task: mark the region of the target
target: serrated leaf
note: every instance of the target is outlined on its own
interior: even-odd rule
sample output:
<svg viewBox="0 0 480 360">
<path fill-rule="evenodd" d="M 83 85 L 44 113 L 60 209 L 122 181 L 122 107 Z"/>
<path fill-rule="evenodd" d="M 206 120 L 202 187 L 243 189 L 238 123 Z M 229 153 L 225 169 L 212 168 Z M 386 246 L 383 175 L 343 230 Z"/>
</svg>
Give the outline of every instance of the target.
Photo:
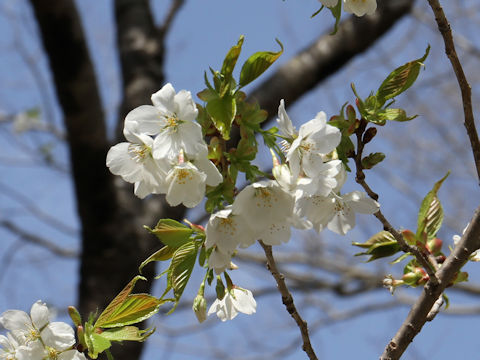
<svg viewBox="0 0 480 360">
<path fill-rule="evenodd" d="M 176 249 L 168 246 L 165 246 L 153 254 L 148 258 L 144 261 L 143 261 L 139 267 L 139 273 L 142 273 L 142 270 L 148 263 L 158 261 L 165 261 L 171 258 L 173 255 Z"/>
<path fill-rule="evenodd" d="M 199 244 L 196 242 L 190 242 L 177 249 L 172 259 L 168 275 L 169 282 L 173 290 L 176 303 L 174 308 L 169 313 L 173 312 L 189 280 L 196 260 Z"/>
<path fill-rule="evenodd" d="M 400 247 L 395 239 L 392 234 L 387 231 L 381 231 L 373 236 L 368 240 L 364 243 L 353 242 L 352 245 L 368 249 L 366 252 L 355 254 L 355 256 L 367 255 L 371 256 L 369 257 L 368 262 L 381 258 L 391 256 L 400 251 Z"/>
<path fill-rule="evenodd" d="M 227 81 L 229 81 L 241 51 L 244 40 L 244 36 L 242 35 L 241 35 L 236 45 L 231 48 L 227 54 L 225 58 L 222 66 L 221 73 Z"/>
<path fill-rule="evenodd" d="M 382 109 L 377 112 L 376 112 L 375 116 L 382 121 L 393 121 L 402 122 L 409 121 L 414 119 L 418 116 L 416 115 L 411 117 L 407 117 L 405 110 L 401 109 L 392 108 L 388 108 L 386 109 Z"/>
<path fill-rule="evenodd" d="M 430 50 L 430 46 L 428 46 L 423 57 L 407 63 L 399 67 L 389 74 L 380 86 L 377 92 L 377 98 L 381 107 L 389 99 L 393 98 L 404 92 L 406 90 L 414 83 L 418 76 L 420 69 L 428 55 Z"/>
<path fill-rule="evenodd" d="M 95 327 L 110 328 L 123 326 L 138 323 L 149 318 L 158 312 L 158 308 L 166 301 L 157 299 L 157 298 L 147 294 L 133 294 L 128 296 L 123 302 L 106 316 L 96 322 Z"/>
<path fill-rule="evenodd" d="M 110 341 L 137 341 L 142 342 L 152 334 L 156 329 L 151 329 L 141 330 L 134 326 L 124 326 L 124 327 L 106 330 L 99 334 L 102 337 Z"/>
<path fill-rule="evenodd" d="M 443 182 L 451 172 L 448 172 L 443 178 L 436 182 L 431 191 L 424 198 L 420 207 L 417 223 L 417 232 L 416 234 L 417 240 L 426 241 L 435 237 L 443 222 L 444 215 L 442 206 L 437 196 L 437 194 Z"/>
<path fill-rule="evenodd" d="M 362 167 L 365 169 L 370 169 L 385 159 L 385 154 L 378 152 L 374 153 L 372 153 L 365 157 L 361 160 Z"/>
<path fill-rule="evenodd" d="M 170 219 L 160 219 L 154 229 L 152 229 L 145 227 L 148 230 L 153 234 L 156 235 L 163 244 L 173 248 L 178 248 L 184 244 L 189 242 L 190 236 L 193 232 L 193 230 L 177 221 Z"/>
<path fill-rule="evenodd" d="M 229 95 L 225 95 L 225 96 L 221 98 L 219 97 L 208 102 L 206 106 L 206 109 L 211 118 L 215 126 L 222 135 L 225 141 L 230 139 L 230 132 L 231 126 L 236 114 L 236 102 L 233 96 Z"/>
<path fill-rule="evenodd" d="M 283 44 L 276 38 L 276 42 L 277 42 L 281 48 L 281 50 L 277 52 L 270 52 L 266 51 L 262 52 L 258 52 L 250 56 L 243 65 L 241 70 L 240 77 L 239 86 L 240 88 L 245 86 L 260 76 L 264 72 L 280 57 L 284 50 Z"/>
<path fill-rule="evenodd" d="M 107 327 L 115 327 L 127 325 L 139 322 L 148 318 L 158 311 L 159 306 L 165 301 L 159 300 L 152 296 L 144 294 L 138 294 L 130 295 L 131 292 L 135 284 L 138 280 L 147 280 L 142 276 L 138 275 L 133 279 L 127 285 L 114 299 L 100 315 L 95 323 L 94 328 Z"/>
<path fill-rule="evenodd" d="M 369 238 L 366 242 L 362 243 L 356 242 L 352 242 L 352 245 L 357 246 L 363 248 L 369 248 L 373 245 L 381 243 L 388 243 L 394 241 L 395 241 L 395 239 L 391 233 L 387 231 L 381 231 Z"/>
</svg>

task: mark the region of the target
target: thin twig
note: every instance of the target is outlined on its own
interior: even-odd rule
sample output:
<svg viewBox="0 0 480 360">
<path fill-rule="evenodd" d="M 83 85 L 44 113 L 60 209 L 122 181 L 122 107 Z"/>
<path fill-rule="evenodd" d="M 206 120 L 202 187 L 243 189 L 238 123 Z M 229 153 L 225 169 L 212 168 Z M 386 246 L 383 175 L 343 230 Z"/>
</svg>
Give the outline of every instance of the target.
<svg viewBox="0 0 480 360">
<path fill-rule="evenodd" d="M 403 237 L 390 223 L 385 217 L 379 209 L 374 215 L 382 224 L 385 230 L 391 233 L 401 248 L 406 253 L 411 253 L 424 269 L 427 273 L 431 282 L 435 284 L 438 282 L 435 273 L 438 268 L 438 265 L 433 257 L 429 257 L 421 251 L 415 246 L 410 245 L 405 241 Z M 370 197 L 374 200 L 378 200 L 378 194 L 373 191 L 365 181 L 365 175 L 363 171 L 362 159 L 363 151 L 365 144 L 362 139 L 362 137 L 366 129 L 367 123 L 366 121 L 362 119 L 360 125 L 355 133 L 357 137 L 357 150 L 354 158 L 356 166 L 356 182 L 361 185 Z"/>
<path fill-rule="evenodd" d="M 295 306 L 293 298 L 285 282 L 284 275 L 279 272 L 274 258 L 271 246 L 265 244 L 260 240 L 258 241 L 264 250 L 267 260 L 267 266 L 272 275 L 275 279 L 278 287 L 278 289 L 282 296 L 282 301 L 288 312 L 296 322 L 300 330 L 303 342 L 302 348 L 311 360 L 316 360 L 318 359 L 312 347 L 309 336 L 307 322 L 302 319 Z"/>
<path fill-rule="evenodd" d="M 445 52 L 451 63 L 457 79 L 461 92 L 464 114 L 464 123 L 470 142 L 473 154 L 477 172 L 477 176 L 480 182 L 480 142 L 476 128 L 473 113 L 471 93 L 471 88 L 467 80 L 462 66 L 457 55 L 450 25 L 438 0 L 428 0 L 435 16 L 439 31 L 443 38 L 445 45 Z"/>
</svg>

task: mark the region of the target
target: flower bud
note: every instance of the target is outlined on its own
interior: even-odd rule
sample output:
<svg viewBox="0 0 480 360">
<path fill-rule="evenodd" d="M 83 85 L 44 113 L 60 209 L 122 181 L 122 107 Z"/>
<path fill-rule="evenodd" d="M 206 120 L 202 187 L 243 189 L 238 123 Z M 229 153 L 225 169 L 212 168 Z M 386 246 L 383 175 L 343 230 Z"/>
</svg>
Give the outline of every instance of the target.
<svg viewBox="0 0 480 360">
<path fill-rule="evenodd" d="M 203 295 L 198 294 L 194 300 L 192 308 L 196 316 L 199 323 L 201 323 L 206 320 L 207 314 L 206 310 L 207 304 L 205 299 Z"/>
<path fill-rule="evenodd" d="M 363 138 L 362 142 L 365 144 L 369 143 L 375 136 L 377 133 L 377 128 L 373 127 L 371 127 L 367 129 L 363 136 Z"/>
<path fill-rule="evenodd" d="M 405 241 L 410 245 L 415 245 L 416 243 L 416 237 L 414 233 L 410 230 L 403 230 L 401 233 Z"/>
<path fill-rule="evenodd" d="M 68 308 L 68 312 L 70 317 L 72 320 L 72 321 L 76 327 L 81 326 L 82 324 L 81 316 L 77 309 L 73 306 L 69 306 Z"/>
<path fill-rule="evenodd" d="M 434 255 L 438 255 L 440 253 L 443 243 L 443 241 L 442 240 L 438 238 L 433 238 L 435 239 L 428 240 L 426 245 L 426 249 L 432 254 Z"/>
<path fill-rule="evenodd" d="M 396 287 L 400 286 L 404 284 L 404 281 L 402 280 L 398 280 L 394 279 L 392 275 L 389 275 L 385 277 L 383 281 L 383 286 L 387 288 L 388 288 L 392 295 L 393 295 L 396 288 Z"/>
</svg>

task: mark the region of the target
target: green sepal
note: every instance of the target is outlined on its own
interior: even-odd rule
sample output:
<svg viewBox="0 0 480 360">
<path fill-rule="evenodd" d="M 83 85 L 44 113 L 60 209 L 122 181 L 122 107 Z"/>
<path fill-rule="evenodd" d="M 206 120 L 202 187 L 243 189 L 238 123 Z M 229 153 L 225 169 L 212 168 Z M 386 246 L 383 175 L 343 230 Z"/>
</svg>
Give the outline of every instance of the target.
<svg viewBox="0 0 480 360">
<path fill-rule="evenodd" d="M 385 154 L 380 152 L 375 152 L 377 153 L 372 153 L 362 159 L 361 162 L 363 169 L 370 169 L 385 159 Z"/>
<path fill-rule="evenodd" d="M 281 48 L 281 50 L 277 52 L 272 52 L 268 51 L 260 52 L 255 53 L 249 57 L 243 65 L 241 70 L 239 84 L 239 89 L 245 86 L 260 76 L 264 72 L 280 57 L 284 50 L 283 44 L 276 38 L 276 42 L 277 42 Z"/>
<path fill-rule="evenodd" d="M 204 267 L 206 261 L 206 257 L 207 253 L 206 248 L 205 246 L 202 246 L 200 250 L 200 252 L 198 260 L 200 266 L 203 267 Z"/>
<path fill-rule="evenodd" d="M 124 326 L 140 322 L 150 317 L 156 313 L 161 305 L 165 302 L 147 294 L 130 294 L 135 284 L 138 280 L 146 280 L 143 276 L 137 275 L 112 301 L 100 315 L 94 324 L 94 328 L 107 328 Z"/>
<path fill-rule="evenodd" d="M 352 245 L 368 249 L 366 252 L 358 253 L 354 256 L 369 255 L 370 257 L 367 262 L 369 262 L 381 258 L 391 256 L 395 254 L 400 251 L 400 246 L 395 239 L 391 233 L 387 231 L 381 231 L 373 236 L 368 240 L 364 243 L 353 242 Z"/>
<path fill-rule="evenodd" d="M 197 242 L 189 242 L 176 250 L 172 258 L 168 274 L 168 282 L 173 290 L 175 300 L 175 304 L 168 314 L 172 313 L 174 311 L 189 280 L 195 263 L 200 244 Z"/>
<path fill-rule="evenodd" d="M 343 1 L 339 0 L 336 6 L 327 8 L 331 11 L 331 12 L 335 20 L 334 28 L 330 35 L 334 35 L 336 34 L 338 30 L 338 26 L 341 18 L 341 14 L 342 6 Z"/>
<path fill-rule="evenodd" d="M 430 46 L 428 46 L 423 57 L 407 63 L 399 67 L 389 74 L 380 86 L 377 92 L 376 96 L 379 103 L 380 107 L 385 104 L 386 100 L 394 98 L 406 90 L 414 83 L 418 76 L 420 70 L 430 51 Z"/>
<path fill-rule="evenodd" d="M 190 241 L 190 237 L 193 233 L 193 230 L 181 223 L 172 219 L 160 219 L 154 229 L 144 226 L 148 231 L 157 236 L 157 237 L 163 244 L 173 248 L 178 248 L 186 243 Z"/>
<path fill-rule="evenodd" d="M 443 178 L 436 182 L 431 191 L 424 198 L 420 207 L 417 223 L 417 231 L 416 236 L 418 240 L 424 243 L 430 239 L 434 238 L 441 227 L 443 222 L 444 214 L 442 206 L 437 196 L 438 191 L 445 179 L 450 175 L 450 170 Z"/>
<path fill-rule="evenodd" d="M 165 261 L 171 258 L 173 255 L 176 249 L 168 246 L 164 246 L 153 254 L 143 261 L 139 267 L 139 272 L 141 275 L 143 269 L 148 263 L 152 262 L 161 261 Z"/>
<path fill-rule="evenodd" d="M 310 18 L 314 18 L 316 16 L 323 10 L 325 6 L 323 4 L 320 9 L 313 13 Z"/>
</svg>

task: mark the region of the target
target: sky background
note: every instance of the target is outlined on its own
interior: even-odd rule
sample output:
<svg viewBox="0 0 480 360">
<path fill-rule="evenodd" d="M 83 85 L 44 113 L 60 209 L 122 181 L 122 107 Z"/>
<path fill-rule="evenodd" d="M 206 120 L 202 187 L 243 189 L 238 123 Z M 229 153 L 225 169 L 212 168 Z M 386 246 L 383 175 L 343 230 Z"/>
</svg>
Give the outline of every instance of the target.
<svg viewBox="0 0 480 360">
<path fill-rule="evenodd" d="M 407 17 L 373 47 L 294 104 L 286 104 L 289 115 L 298 126 L 314 117 L 321 109 L 330 116 L 336 114 L 345 102 L 354 100 L 349 84 L 354 82 L 361 96 L 377 89 L 383 78 L 398 65 L 422 56 L 428 44 L 432 46 L 431 54 L 412 93 L 400 96 L 397 103 L 411 114 L 419 114 L 420 118 L 408 123 L 390 123 L 378 131 L 383 139 L 368 145 L 368 152 L 383 151 L 388 158 L 376 169 L 367 174 L 367 181 L 381 196 L 382 210 L 395 226 L 414 230 L 419 202 L 435 182 L 451 169 L 452 173 L 440 194 L 447 217 L 439 236 L 447 242 L 467 224 L 480 196 L 462 123 L 457 88 L 452 83 L 451 71 L 438 35 L 430 25 L 433 19 L 423 1 L 417 1 L 415 17 Z M 285 51 L 273 70 L 332 27 L 333 19 L 326 10 L 312 20 L 309 16 L 319 8 L 318 1 L 245 0 L 241 2 L 220 0 L 190 1 L 180 10 L 168 37 L 165 70 L 166 78 L 177 90 L 186 89 L 195 94 L 204 88 L 203 73 L 210 67 L 219 69 L 226 53 L 243 33 L 245 40 L 239 64 L 255 51 L 278 50 L 275 37 L 285 45 Z M 79 250 L 78 220 L 76 214 L 72 183 L 67 172 L 46 167 L 37 149 L 47 149 L 61 167 L 68 170 L 68 153 L 66 147 L 50 135 L 39 132 L 12 134 L 10 124 L 4 120 L 0 125 L 0 220 L 8 219 L 24 229 L 37 234 L 66 249 Z M 274 292 L 258 298 L 257 314 L 252 316 L 239 315 L 233 322 L 221 323 L 215 318 L 198 327 L 192 311 L 181 309 L 173 315 L 155 317 L 157 333 L 150 338 L 143 359 L 153 359 L 266 358 L 282 346 L 298 339 L 298 330 L 284 309 L 279 294 Z M 60 112 L 52 85 L 47 59 L 43 52 L 32 13 L 26 0 L 0 0 L 0 114 L 11 115 L 33 108 L 41 108 L 41 114 L 62 129 Z M 37 246 L 28 245 L 0 227 L 0 311 L 12 308 L 27 310 L 36 300 L 41 299 L 56 307 L 61 317 L 66 307 L 76 302 L 78 262 L 73 258 L 61 258 Z M 377 358 L 408 312 L 408 307 L 397 307 L 326 325 L 311 333 L 314 346 L 320 359 Z M 112 1 L 77 0 L 95 68 L 110 131 L 112 134 L 120 98 L 121 81 L 116 51 Z M 477 358 L 475 343 L 480 324 L 480 316 L 441 316 L 425 327 L 405 355 L 404 359 L 422 359 Z M 360 306 L 388 301 L 392 298 L 386 289 L 343 299 L 328 293 L 295 294 L 299 309 L 311 326 L 325 320 L 326 308 L 335 313 L 345 312 Z M 457 37 L 475 49 L 480 49 L 478 5 L 475 0 L 467 0 L 460 4 L 445 4 Z M 357 252 L 349 245 L 351 241 L 363 241 L 381 229 L 376 220 L 358 216 L 358 227 L 345 237 L 321 233 L 332 259 Z M 241 269 L 233 274 L 235 284 L 254 290 L 273 286 L 273 280 L 263 267 L 240 263 Z M 459 50 L 476 98 L 480 93 L 479 57 L 463 46 Z M 315 240 L 315 233 L 293 237 L 288 245 L 276 250 L 286 252 L 305 247 Z M 366 270 L 398 274 L 402 268 L 381 264 L 361 264 Z M 168 1 L 152 0 L 151 4 L 158 24 L 164 18 Z M 184 297 L 186 302 L 193 300 L 202 274 L 196 271 Z M 452 304 L 478 305 L 478 299 L 451 292 Z M 467 264 L 472 283 L 480 283 L 478 264 Z M 298 346 L 284 359 L 304 359 L 304 355 Z M 269 156 L 266 151 L 259 161 L 261 166 L 269 166 Z M 359 189 L 352 179 L 346 185 L 345 192 Z M 401 292 L 405 296 L 419 294 L 416 290 Z M 247 92 L 261 82 L 262 78 L 247 88 Z M 161 281 L 154 290 L 160 295 Z M 35 208 L 36 217 L 25 205 Z M 253 247 L 250 252 L 260 252 L 259 247 Z M 445 145 L 446 140 L 452 140 L 454 145 Z M 51 225 L 60 221 L 64 227 Z M 263 79 L 274 71 L 269 69 Z"/>
</svg>

